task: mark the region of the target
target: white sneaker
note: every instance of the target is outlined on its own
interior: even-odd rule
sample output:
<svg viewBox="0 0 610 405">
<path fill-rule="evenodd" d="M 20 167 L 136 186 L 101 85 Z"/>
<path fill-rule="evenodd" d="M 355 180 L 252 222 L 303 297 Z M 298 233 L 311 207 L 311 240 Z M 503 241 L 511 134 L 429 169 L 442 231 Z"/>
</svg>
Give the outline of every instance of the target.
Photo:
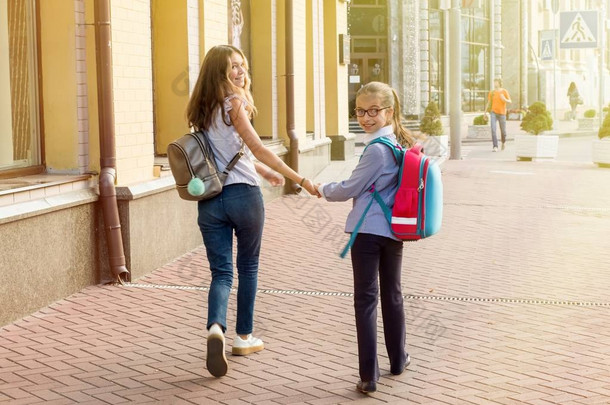
<svg viewBox="0 0 610 405">
<path fill-rule="evenodd" d="M 250 333 L 244 341 L 239 335 L 235 337 L 232 349 L 232 355 L 246 355 L 263 350 L 264 348 L 264 344 L 262 340 L 253 336 Z"/>
<path fill-rule="evenodd" d="M 225 341 L 224 334 L 219 324 L 213 324 L 209 329 L 207 341 L 207 354 L 206 365 L 208 370 L 213 376 L 218 377 L 226 375 L 228 368 L 228 362 L 225 353 Z"/>
<path fill-rule="evenodd" d="M 499 151 L 498 150 L 498 147 L 493 147 L 492 151 L 495 152 Z"/>
</svg>

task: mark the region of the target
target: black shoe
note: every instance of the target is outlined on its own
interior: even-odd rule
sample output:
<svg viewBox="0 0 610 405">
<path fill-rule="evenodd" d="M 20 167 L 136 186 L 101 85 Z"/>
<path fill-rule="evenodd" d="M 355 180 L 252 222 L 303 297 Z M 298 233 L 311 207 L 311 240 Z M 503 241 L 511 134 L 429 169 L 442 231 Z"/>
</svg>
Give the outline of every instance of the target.
<svg viewBox="0 0 610 405">
<path fill-rule="evenodd" d="M 364 381 L 359 381 L 357 384 L 357 390 L 362 393 L 366 394 L 368 393 L 375 392 L 376 390 L 376 382 L 374 381 L 362 382 Z"/>
<path fill-rule="evenodd" d="M 403 372 L 409 365 L 411 361 L 411 359 L 409 354 L 407 354 L 406 360 L 404 364 L 401 369 L 397 370 L 391 370 L 391 374 L 395 375 L 399 375 L 403 373 Z"/>
</svg>

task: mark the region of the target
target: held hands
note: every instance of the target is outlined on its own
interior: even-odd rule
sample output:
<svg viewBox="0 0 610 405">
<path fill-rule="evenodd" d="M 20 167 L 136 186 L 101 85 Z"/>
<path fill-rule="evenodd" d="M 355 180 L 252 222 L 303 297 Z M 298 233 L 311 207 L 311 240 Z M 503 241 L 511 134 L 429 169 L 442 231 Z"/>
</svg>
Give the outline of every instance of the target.
<svg viewBox="0 0 610 405">
<path fill-rule="evenodd" d="M 264 172 L 263 177 L 269 182 L 271 186 L 276 187 L 285 185 L 285 180 L 284 176 L 279 173 L 272 170 L 268 170 Z M 314 185 L 312 181 L 308 179 L 303 178 L 299 187 L 306 189 L 309 194 L 316 196 L 321 199 L 321 195 L 318 191 L 318 185 Z"/>
<path fill-rule="evenodd" d="M 264 173 L 264 177 L 271 185 L 275 187 L 282 186 L 285 184 L 285 180 L 284 176 L 275 171 L 269 170 Z M 307 190 L 308 193 L 317 197 L 322 198 L 318 191 L 318 186 L 313 184 L 311 180 L 304 178 L 298 186 Z"/>
<path fill-rule="evenodd" d="M 309 194 L 312 195 L 316 196 L 321 199 L 321 196 L 316 185 L 314 185 L 312 181 L 309 179 L 305 179 L 300 186 L 306 189 Z"/>
<path fill-rule="evenodd" d="M 323 183 L 316 183 L 318 184 L 314 184 L 316 185 L 314 186 L 317 193 L 318 198 L 322 198 L 322 195 L 320 191 L 319 190 L 319 189 L 322 184 Z"/>
</svg>

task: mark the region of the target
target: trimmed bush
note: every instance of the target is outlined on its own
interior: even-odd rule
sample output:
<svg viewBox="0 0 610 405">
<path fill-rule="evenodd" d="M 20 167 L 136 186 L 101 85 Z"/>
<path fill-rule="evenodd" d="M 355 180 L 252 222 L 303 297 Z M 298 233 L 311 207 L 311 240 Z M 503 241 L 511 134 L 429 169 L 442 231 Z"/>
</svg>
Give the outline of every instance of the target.
<svg viewBox="0 0 610 405">
<path fill-rule="evenodd" d="M 488 125 L 489 121 L 489 120 L 488 116 L 484 115 L 478 115 L 480 116 L 476 116 L 473 120 L 473 125 Z"/>
<path fill-rule="evenodd" d="M 610 114 L 606 114 L 606 115 L 602 124 L 602 125 L 599 130 L 598 135 L 599 139 L 608 138 L 610 138 Z"/>
<path fill-rule="evenodd" d="M 587 118 L 594 118 L 596 115 L 596 110 L 592 109 L 591 109 L 584 111 L 584 117 Z"/>
<path fill-rule="evenodd" d="M 531 134 L 537 135 L 545 131 L 552 129 L 553 124 L 553 120 L 550 113 L 546 108 L 546 105 L 542 102 L 538 101 L 533 103 L 528 109 L 528 110 L 520 125 L 521 129 Z"/>
<path fill-rule="evenodd" d="M 425 110 L 424 115 L 421 120 L 420 125 L 420 131 L 430 136 L 434 136 L 443 135 L 444 129 L 441 120 L 441 116 L 436 102 L 432 101 L 427 105 Z"/>
</svg>

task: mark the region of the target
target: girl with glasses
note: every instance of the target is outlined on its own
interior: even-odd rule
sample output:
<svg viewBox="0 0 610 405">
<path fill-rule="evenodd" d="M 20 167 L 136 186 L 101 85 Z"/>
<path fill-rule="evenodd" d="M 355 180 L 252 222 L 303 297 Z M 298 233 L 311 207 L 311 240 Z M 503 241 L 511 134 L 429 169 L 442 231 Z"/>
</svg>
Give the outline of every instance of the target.
<svg viewBox="0 0 610 405">
<path fill-rule="evenodd" d="M 385 342 L 392 374 L 400 375 L 411 361 L 406 349 L 406 331 L 401 279 L 402 254 L 403 242 L 394 236 L 379 204 L 372 204 L 365 217 L 351 250 L 351 254 L 354 282 L 354 301 L 357 336 L 360 380 L 356 388 L 363 393 L 375 392 L 380 373 L 377 358 L 377 303 L 380 292 Z M 329 201 L 345 201 L 352 198 L 354 202 L 346 222 L 345 231 L 351 234 L 373 196 L 370 190 L 373 185 L 390 209 L 394 203 L 394 196 L 398 187 L 399 163 L 395 159 L 393 152 L 389 147 L 380 143 L 374 143 L 366 148 L 358 164 L 348 179 L 343 181 L 316 185 L 321 197 Z M 364 143 L 368 145 L 377 137 L 387 137 L 394 143 L 408 148 L 415 143 L 414 136 L 402 125 L 399 99 L 395 91 L 385 83 L 371 81 L 357 92 L 355 113 L 359 124 L 365 133 Z"/>
</svg>

